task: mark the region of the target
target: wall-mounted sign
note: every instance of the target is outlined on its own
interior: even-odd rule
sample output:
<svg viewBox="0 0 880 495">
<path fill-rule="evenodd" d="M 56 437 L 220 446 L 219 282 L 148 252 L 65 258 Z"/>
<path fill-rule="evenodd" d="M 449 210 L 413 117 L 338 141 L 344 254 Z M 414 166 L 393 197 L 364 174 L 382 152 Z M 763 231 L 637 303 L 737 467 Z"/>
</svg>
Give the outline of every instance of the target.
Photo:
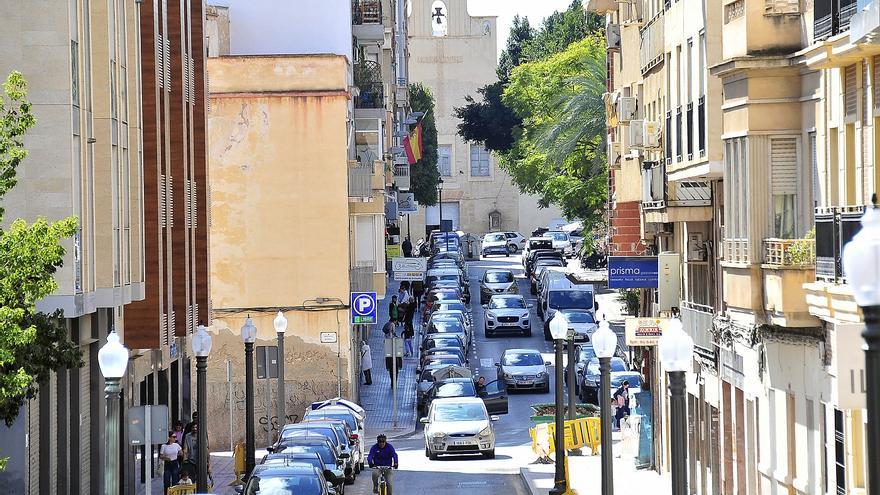
<svg viewBox="0 0 880 495">
<path fill-rule="evenodd" d="M 337 343 L 337 332 L 320 332 L 320 343 Z"/>
<path fill-rule="evenodd" d="M 418 204 L 415 199 L 414 193 L 398 192 L 397 196 L 398 212 L 399 214 L 404 215 L 414 214 L 418 212 Z"/>
<path fill-rule="evenodd" d="M 664 329 L 668 322 L 668 318 L 626 318 L 625 323 L 625 341 L 628 346 L 657 346 Z"/>
<path fill-rule="evenodd" d="M 377 296 L 376 292 L 351 292 L 351 324 L 377 324 Z"/>
<path fill-rule="evenodd" d="M 401 257 L 402 251 L 400 244 L 386 244 L 385 248 L 386 250 L 386 259 L 392 259 L 397 257 Z"/>
<path fill-rule="evenodd" d="M 637 256 L 610 256 L 608 259 L 608 288 L 658 288 L 658 258 L 654 256 L 639 257 Z"/>
</svg>

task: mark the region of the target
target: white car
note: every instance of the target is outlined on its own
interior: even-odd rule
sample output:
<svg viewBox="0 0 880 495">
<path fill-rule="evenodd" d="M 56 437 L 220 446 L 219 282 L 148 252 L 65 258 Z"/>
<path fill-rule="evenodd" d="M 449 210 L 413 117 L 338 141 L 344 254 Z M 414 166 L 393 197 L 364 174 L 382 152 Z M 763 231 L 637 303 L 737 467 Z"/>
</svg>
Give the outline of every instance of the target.
<svg viewBox="0 0 880 495">
<path fill-rule="evenodd" d="M 552 238 L 552 245 L 554 250 L 558 251 L 564 255 L 567 255 L 571 250 L 571 243 L 567 233 L 560 231 L 548 231 L 542 235 L 543 237 Z"/>
<path fill-rule="evenodd" d="M 527 239 L 518 232 L 504 232 L 504 233 L 508 240 L 508 242 L 518 250 L 524 249 Z"/>
<path fill-rule="evenodd" d="M 425 455 L 434 461 L 442 454 L 481 454 L 490 459 L 495 457 L 495 432 L 492 422 L 498 420 L 498 416 L 489 416 L 483 400 L 477 397 L 457 397 L 453 398 L 440 398 L 432 401 L 428 415 L 420 420 L 424 425 Z"/>
<path fill-rule="evenodd" d="M 567 318 L 569 328 L 574 331 L 574 343 L 579 344 L 591 342 L 593 333 L 596 331 L 598 326 L 596 322 L 592 311 L 580 309 L 563 309 L 559 311 Z"/>
<path fill-rule="evenodd" d="M 481 244 L 481 255 L 485 257 L 494 254 L 508 256 L 518 250 L 518 246 L 510 242 L 505 233 L 500 232 L 486 234 L 483 238 Z"/>
<path fill-rule="evenodd" d="M 496 295 L 491 297 L 489 304 L 485 305 L 485 325 L 484 332 L 486 337 L 490 337 L 502 331 L 509 331 L 522 332 L 524 336 L 531 337 L 530 307 L 521 295 Z"/>
<path fill-rule="evenodd" d="M 518 289 L 514 275 L 511 270 L 487 270 L 483 275 L 480 282 L 480 300 L 481 304 L 486 304 L 493 295 L 498 294 L 518 294 Z"/>
</svg>

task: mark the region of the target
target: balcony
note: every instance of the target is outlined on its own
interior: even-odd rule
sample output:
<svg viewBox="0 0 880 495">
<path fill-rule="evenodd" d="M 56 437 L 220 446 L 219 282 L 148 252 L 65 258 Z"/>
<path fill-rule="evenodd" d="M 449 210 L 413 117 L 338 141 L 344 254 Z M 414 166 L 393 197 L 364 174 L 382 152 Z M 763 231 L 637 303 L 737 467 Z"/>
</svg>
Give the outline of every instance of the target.
<svg viewBox="0 0 880 495">
<path fill-rule="evenodd" d="M 409 191 L 411 187 L 411 177 L 410 175 L 411 169 L 409 164 L 398 162 L 394 164 L 394 182 L 397 186 L 398 190 L 403 191 Z M 404 157 L 404 163 L 406 160 Z"/>
<path fill-rule="evenodd" d="M 380 42 L 384 41 L 384 31 L 381 0 L 352 0 L 352 35 L 360 41 L 371 41 Z"/>
<path fill-rule="evenodd" d="M 818 320 L 810 314 L 804 284 L 811 282 L 815 279 L 815 239 L 782 239 L 770 238 L 763 241 L 764 262 L 762 265 L 764 293 L 764 308 L 768 313 L 772 324 L 788 327 L 810 327 L 818 325 Z"/>
<path fill-rule="evenodd" d="M 642 75 L 644 75 L 663 61 L 664 51 L 664 15 L 661 13 L 648 22 L 646 26 L 640 30 L 640 66 Z"/>
<path fill-rule="evenodd" d="M 814 9 L 814 39 L 819 40 L 847 31 L 849 29 L 850 21 L 857 11 L 857 0 L 815 0 Z"/>
<path fill-rule="evenodd" d="M 367 201 L 372 201 L 374 192 L 373 186 L 374 168 L 373 164 L 367 165 L 363 165 L 357 162 L 355 166 L 349 166 L 348 171 L 348 194 L 349 198 L 358 198 Z"/>
<path fill-rule="evenodd" d="M 381 66 L 377 62 L 371 61 L 360 61 L 354 65 L 354 82 L 359 90 L 359 94 L 355 99 L 355 109 L 380 109 L 384 108 L 384 86 L 382 80 Z"/>
<path fill-rule="evenodd" d="M 842 207 L 820 207 L 816 209 L 815 215 L 816 229 L 815 250 L 816 280 L 839 284 L 845 283 L 841 262 L 841 256 L 843 248 L 861 228 L 860 220 L 864 210 L 864 206 L 846 206 Z"/>
<path fill-rule="evenodd" d="M 646 222 L 657 223 L 684 221 L 707 221 L 711 219 L 711 206 L 712 196 L 711 187 L 708 182 L 694 181 L 669 181 L 666 171 L 666 163 L 662 162 L 656 162 L 649 168 L 642 168 L 642 208 L 646 213 Z M 646 166 L 653 162 L 643 162 Z M 702 207 L 702 209 L 696 209 L 692 207 Z"/>
<path fill-rule="evenodd" d="M 584 7 L 587 12 L 590 12 L 602 14 L 609 12 L 617 11 L 618 7 L 617 0 L 586 0 Z"/>
<path fill-rule="evenodd" d="M 724 259 L 726 262 L 740 264 L 750 264 L 750 243 L 748 238 L 726 238 L 724 241 Z"/>
<path fill-rule="evenodd" d="M 375 267 L 371 264 L 359 262 L 359 266 L 352 267 L 349 272 L 350 278 L 350 287 L 351 292 L 372 292 L 374 288 L 374 277 Z"/>
<path fill-rule="evenodd" d="M 708 262 L 689 261 L 685 265 L 685 289 L 682 306 L 687 306 L 694 310 L 712 314 L 714 311 L 713 306 L 712 295 L 714 292 L 714 281 L 710 273 L 710 267 Z"/>
</svg>

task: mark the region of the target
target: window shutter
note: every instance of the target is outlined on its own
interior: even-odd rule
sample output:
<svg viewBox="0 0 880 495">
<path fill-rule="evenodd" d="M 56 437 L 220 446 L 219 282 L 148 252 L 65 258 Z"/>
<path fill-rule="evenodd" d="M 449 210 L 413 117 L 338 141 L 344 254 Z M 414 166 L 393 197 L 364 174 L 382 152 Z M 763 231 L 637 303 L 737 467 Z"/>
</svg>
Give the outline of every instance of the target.
<svg viewBox="0 0 880 495">
<path fill-rule="evenodd" d="M 818 206 L 820 199 L 820 183 L 818 171 L 817 137 L 816 132 L 811 132 L 809 135 L 811 151 L 811 173 L 813 182 L 812 189 L 813 198 L 812 199 L 814 207 Z"/>
<path fill-rule="evenodd" d="M 157 73 L 159 87 L 164 87 L 165 81 L 164 47 L 164 42 L 161 34 L 156 34 L 156 48 L 155 53 L 156 61 L 155 65 Z"/>
<path fill-rule="evenodd" d="M 168 314 L 162 314 L 161 321 L 161 342 L 164 347 L 170 345 L 170 342 L 168 326 Z"/>
<path fill-rule="evenodd" d="M 170 93 L 171 87 L 171 83 L 170 85 L 171 77 L 170 52 L 170 43 L 168 38 L 164 38 L 164 52 L 165 74 L 165 87 Z"/>
<path fill-rule="evenodd" d="M 872 84 L 873 101 L 873 105 L 875 109 L 880 109 L 880 84 L 877 84 L 877 81 L 880 81 L 880 56 L 874 56 L 872 62 L 873 71 L 872 72 L 873 76 L 871 80 Z"/>
<path fill-rule="evenodd" d="M 190 205 L 189 209 L 190 223 L 190 228 L 194 230 L 197 225 L 197 183 L 194 181 L 190 181 L 189 194 Z"/>
<path fill-rule="evenodd" d="M 858 103 L 856 79 L 857 73 L 857 69 L 855 64 L 854 64 L 844 68 L 844 84 L 845 106 L 845 115 L 848 117 L 855 117 Z"/>
<path fill-rule="evenodd" d="M 869 121 L 868 104 L 869 76 L 869 66 L 865 61 L 862 65 L 862 97 L 860 103 L 861 103 L 862 125 L 867 126 Z"/>
<path fill-rule="evenodd" d="M 189 57 L 189 90 L 190 92 L 189 97 L 189 101 L 195 106 L 195 98 L 194 75 L 194 61 L 192 57 Z"/>
<path fill-rule="evenodd" d="M 167 227 L 166 221 L 167 215 L 166 213 L 167 207 L 166 178 L 162 173 L 159 182 L 159 217 L 160 227 L 163 228 Z"/>
<path fill-rule="evenodd" d="M 166 224 L 168 228 L 174 228 L 174 216 L 173 212 L 174 206 L 173 181 L 172 177 L 169 174 L 166 178 L 166 184 L 165 188 L 166 198 Z"/>
<path fill-rule="evenodd" d="M 169 346 L 171 340 L 175 334 L 176 322 L 175 312 L 171 311 L 169 314 L 168 325 L 168 334 Z"/>
<path fill-rule="evenodd" d="M 770 146 L 771 150 L 771 188 L 773 195 L 788 195 L 797 193 L 797 139 L 793 137 L 788 138 L 771 138 Z"/>
</svg>

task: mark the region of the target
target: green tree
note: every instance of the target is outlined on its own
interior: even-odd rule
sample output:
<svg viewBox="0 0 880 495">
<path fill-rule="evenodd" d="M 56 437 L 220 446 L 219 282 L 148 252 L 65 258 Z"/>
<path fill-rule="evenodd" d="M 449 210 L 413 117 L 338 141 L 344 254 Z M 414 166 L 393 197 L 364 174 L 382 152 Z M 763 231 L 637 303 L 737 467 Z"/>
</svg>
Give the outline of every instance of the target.
<svg viewBox="0 0 880 495">
<path fill-rule="evenodd" d="M 583 39 L 590 34 L 595 33 L 604 28 L 604 17 L 592 12 L 585 13 L 581 0 L 573 0 L 567 10 L 561 12 L 557 11 L 545 18 L 540 29 L 536 33 L 534 37 L 526 43 L 523 52 L 524 61 L 537 61 L 563 51 L 571 44 Z"/>
<path fill-rule="evenodd" d="M 39 383 L 44 382 L 55 369 L 82 366 L 81 354 L 68 337 L 60 312 L 48 315 L 36 312 L 35 303 L 52 293 L 59 287 L 52 275 L 62 264 L 65 251 L 60 241 L 75 234 L 78 221 L 72 217 L 55 222 L 50 222 L 41 218 L 29 226 L 23 219 L 15 220 L 8 229 L 0 229 L 0 408 L 7 426 L 13 423 L 25 401 L 35 395 Z M 17 183 L 16 171 L 27 156 L 23 143 L 25 133 L 36 124 L 27 97 L 27 83 L 19 72 L 12 72 L 3 85 L 4 94 L 0 96 L 0 200 Z M 5 211 L 0 207 L 0 222 Z"/>
<path fill-rule="evenodd" d="M 515 15 L 509 33 L 506 46 L 500 55 L 498 68 L 496 69 L 496 73 L 500 81 L 505 84 L 509 78 L 510 72 L 523 61 L 523 56 L 526 45 L 534 39 L 536 33 L 529 23 L 528 18 L 522 17 Z"/>
<path fill-rule="evenodd" d="M 440 176 L 437 168 L 438 154 L 437 132 L 434 111 L 435 103 L 433 95 L 428 87 L 420 83 L 409 85 L 409 96 L 411 108 L 415 112 L 423 112 L 424 114 L 421 119 L 422 129 L 422 157 L 411 167 L 411 191 L 419 204 L 426 206 L 434 206 L 437 201 L 437 186 Z"/>
</svg>

